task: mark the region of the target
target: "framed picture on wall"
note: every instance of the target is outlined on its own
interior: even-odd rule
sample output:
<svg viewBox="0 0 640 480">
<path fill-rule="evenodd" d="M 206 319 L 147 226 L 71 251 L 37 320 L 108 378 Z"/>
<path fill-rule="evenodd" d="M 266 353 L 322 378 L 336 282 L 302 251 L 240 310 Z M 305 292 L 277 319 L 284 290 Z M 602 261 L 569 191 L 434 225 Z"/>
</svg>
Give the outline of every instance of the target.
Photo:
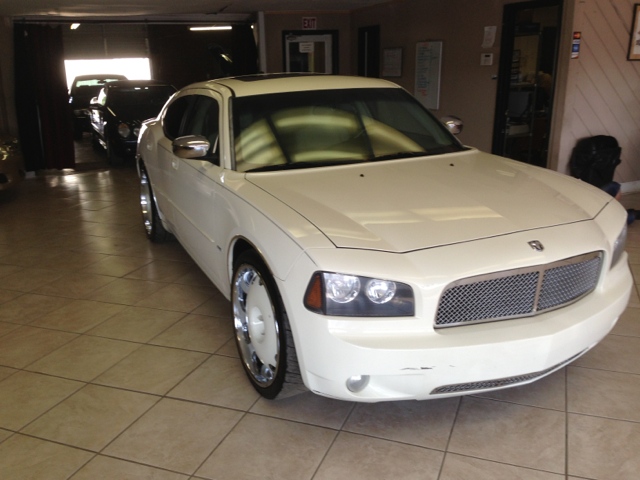
<svg viewBox="0 0 640 480">
<path fill-rule="evenodd" d="M 635 4 L 634 9 L 630 39 L 629 49 L 628 54 L 628 60 L 640 60 L 640 4 Z"/>
<path fill-rule="evenodd" d="M 402 48 L 398 47 L 399 48 L 387 48 L 383 49 L 383 62 L 382 77 L 402 77 Z"/>
</svg>

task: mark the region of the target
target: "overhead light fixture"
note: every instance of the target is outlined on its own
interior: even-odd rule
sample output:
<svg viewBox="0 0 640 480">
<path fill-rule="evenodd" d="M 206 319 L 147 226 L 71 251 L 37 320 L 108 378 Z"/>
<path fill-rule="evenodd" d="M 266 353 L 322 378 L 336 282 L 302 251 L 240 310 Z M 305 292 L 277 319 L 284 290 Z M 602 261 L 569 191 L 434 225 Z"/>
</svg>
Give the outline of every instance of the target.
<svg viewBox="0 0 640 480">
<path fill-rule="evenodd" d="M 192 31 L 202 31 L 221 30 L 231 30 L 233 26 L 203 26 L 201 27 L 190 27 L 191 32 Z"/>
<path fill-rule="evenodd" d="M 78 28 L 81 24 L 79 23 L 73 23 L 72 25 L 71 23 L 70 29 L 74 30 Z"/>
</svg>

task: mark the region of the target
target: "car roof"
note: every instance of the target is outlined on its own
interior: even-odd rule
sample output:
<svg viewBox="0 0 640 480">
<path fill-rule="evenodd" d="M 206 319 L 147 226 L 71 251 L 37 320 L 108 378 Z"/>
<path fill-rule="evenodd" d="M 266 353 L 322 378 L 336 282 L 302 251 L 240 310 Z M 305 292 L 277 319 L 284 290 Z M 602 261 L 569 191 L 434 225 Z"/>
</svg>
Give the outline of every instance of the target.
<svg viewBox="0 0 640 480">
<path fill-rule="evenodd" d="M 78 81 L 90 79 L 94 79 L 101 80 L 114 78 L 126 80 L 127 77 L 123 75 L 119 74 L 94 74 L 90 75 L 86 75 L 76 76 L 74 79 L 74 83 Z"/>
<path fill-rule="evenodd" d="M 105 84 L 104 88 L 114 89 L 115 88 L 129 88 L 136 87 L 159 86 L 173 86 L 164 82 L 153 80 L 119 80 Z"/>
<path fill-rule="evenodd" d="M 224 78 L 193 84 L 185 88 L 213 88 L 217 85 L 224 85 L 233 91 L 236 97 L 274 93 L 297 91 L 323 90 L 361 88 L 401 88 L 397 84 L 384 80 L 352 76 L 346 76 L 319 74 L 291 73 L 283 73 L 281 74 L 266 74 Z"/>
</svg>

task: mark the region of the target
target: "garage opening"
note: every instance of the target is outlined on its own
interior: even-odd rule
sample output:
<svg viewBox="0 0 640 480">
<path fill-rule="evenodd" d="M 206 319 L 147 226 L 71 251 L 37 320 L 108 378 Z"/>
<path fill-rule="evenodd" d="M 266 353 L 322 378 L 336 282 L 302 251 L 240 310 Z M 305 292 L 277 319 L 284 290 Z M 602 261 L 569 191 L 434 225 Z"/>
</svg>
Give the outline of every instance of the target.
<svg viewBox="0 0 640 480">
<path fill-rule="evenodd" d="M 130 80 L 155 80 L 172 85 L 179 89 L 192 83 L 228 76 L 255 74 L 257 70 L 257 48 L 251 18 L 243 14 L 242 18 L 233 17 L 225 30 L 206 28 L 191 28 L 198 25 L 210 26 L 211 16 L 207 16 L 205 25 L 202 20 L 175 19 L 129 22 L 125 19 L 103 20 L 79 19 L 79 26 L 72 27 L 71 19 L 46 24 L 29 19 L 14 23 L 14 33 L 16 81 L 16 102 L 22 106 L 17 113 L 20 136 L 27 171 L 56 168 L 60 169 L 77 168 L 79 148 L 90 153 L 93 146 L 91 129 L 75 130 L 76 111 L 88 115 L 89 105 L 77 107 L 70 101 L 77 95 L 69 95 L 74 77 L 85 75 L 108 75 L 123 76 Z M 104 157 L 104 152 L 96 149 L 97 155 Z"/>
<path fill-rule="evenodd" d="M 151 71 L 149 58 L 116 58 L 112 59 L 84 60 L 65 60 L 65 69 L 67 85 L 70 90 L 75 77 L 80 76 L 110 74 L 124 75 L 130 80 L 147 80 L 151 79 Z"/>
</svg>

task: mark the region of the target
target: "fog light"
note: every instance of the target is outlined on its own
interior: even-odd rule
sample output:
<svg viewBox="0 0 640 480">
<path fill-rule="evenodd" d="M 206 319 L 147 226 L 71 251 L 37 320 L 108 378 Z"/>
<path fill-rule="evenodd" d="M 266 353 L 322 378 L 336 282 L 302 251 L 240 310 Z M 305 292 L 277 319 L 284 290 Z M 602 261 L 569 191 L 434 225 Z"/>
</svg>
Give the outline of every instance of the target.
<svg viewBox="0 0 640 480">
<path fill-rule="evenodd" d="M 370 379 L 370 375 L 356 375 L 358 376 L 353 376 L 348 379 L 346 383 L 348 390 L 354 393 L 357 393 L 363 390 L 368 384 Z"/>
</svg>

